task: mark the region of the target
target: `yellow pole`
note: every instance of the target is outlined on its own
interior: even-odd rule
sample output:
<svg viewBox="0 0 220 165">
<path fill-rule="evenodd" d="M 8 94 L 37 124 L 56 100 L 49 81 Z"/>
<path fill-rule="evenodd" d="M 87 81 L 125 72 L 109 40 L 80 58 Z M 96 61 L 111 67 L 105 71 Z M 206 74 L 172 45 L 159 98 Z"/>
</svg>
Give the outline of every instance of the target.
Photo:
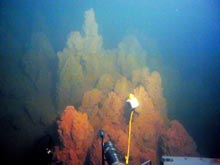
<svg viewBox="0 0 220 165">
<path fill-rule="evenodd" d="M 127 165 L 128 165 L 129 161 L 130 145 L 131 133 L 131 128 L 132 120 L 133 112 L 135 111 L 132 111 L 130 115 L 129 126 L 128 139 L 128 144 L 127 155 L 125 156 L 126 164 Z"/>
</svg>

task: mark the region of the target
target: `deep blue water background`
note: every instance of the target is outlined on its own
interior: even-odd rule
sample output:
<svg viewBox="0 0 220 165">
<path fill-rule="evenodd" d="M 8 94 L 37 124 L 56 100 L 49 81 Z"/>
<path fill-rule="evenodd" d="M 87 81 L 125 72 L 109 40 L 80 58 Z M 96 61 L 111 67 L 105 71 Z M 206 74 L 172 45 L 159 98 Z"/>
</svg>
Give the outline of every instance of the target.
<svg viewBox="0 0 220 165">
<path fill-rule="evenodd" d="M 179 119 L 198 145 L 198 149 L 202 156 L 211 157 L 220 157 L 220 60 L 220 2 L 217 0 L 181 0 L 177 1 L 169 0 L 145 0 L 133 1 L 129 0 L 125 1 L 119 0 L 104 1 L 92 0 L 83 1 L 77 0 L 53 0 L 40 0 L 36 1 L 32 0 L 25 0 L 21 1 L 11 0 L 0 0 L 0 50 L 1 60 L 10 60 L 16 64 L 11 70 L 16 70 L 30 40 L 31 33 L 42 31 L 47 35 L 51 44 L 56 52 L 63 49 L 69 33 L 72 31 L 81 29 L 84 19 L 84 12 L 90 8 L 94 9 L 96 16 L 96 20 L 99 26 L 99 32 L 103 37 L 105 49 L 115 48 L 124 36 L 132 34 L 137 36 L 142 46 L 147 52 L 149 61 L 147 63 L 150 68 L 158 70 L 161 74 L 163 82 L 164 94 L 167 100 L 168 110 L 168 117 L 171 119 Z"/>
</svg>

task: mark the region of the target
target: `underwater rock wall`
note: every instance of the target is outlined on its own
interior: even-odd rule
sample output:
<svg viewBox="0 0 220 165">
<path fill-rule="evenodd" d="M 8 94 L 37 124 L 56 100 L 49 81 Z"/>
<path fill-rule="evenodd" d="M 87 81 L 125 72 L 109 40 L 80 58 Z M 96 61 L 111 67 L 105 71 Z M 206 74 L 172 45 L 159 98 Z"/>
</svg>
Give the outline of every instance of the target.
<svg viewBox="0 0 220 165">
<path fill-rule="evenodd" d="M 47 38 L 45 34 L 39 32 L 32 35 L 31 44 L 30 42 L 29 48 L 23 58 L 24 69 L 24 73 L 30 84 L 28 90 L 27 88 L 26 95 L 27 99 L 24 100 L 25 104 L 26 113 L 30 114 L 30 119 L 35 123 L 39 123 L 40 120 L 42 124 L 47 125 L 52 122 L 55 118 L 56 113 L 52 95 L 53 95 L 53 87 L 55 74 L 54 71 L 56 63 L 56 58 L 55 53 Z"/>
<path fill-rule="evenodd" d="M 4 158 L 9 164 L 13 164 L 19 162 L 22 164 L 37 157 L 35 154 L 35 145 L 41 137 L 50 132 L 53 124 L 57 115 L 53 98 L 54 92 L 55 73 L 57 60 L 54 50 L 45 34 L 41 32 L 37 32 L 32 34 L 30 41 L 26 46 L 25 52 L 18 61 L 15 62 L 6 58 L 6 61 L 1 61 L 1 76 L 2 78 L 0 83 L 1 99 L 1 118 L 0 122 L 3 134 L 1 135 L 0 140 L 2 148 L 1 149 L 5 154 Z M 18 54 L 13 55 L 18 57 Z M 12 155 L 14 155 L 12 160 Z"/>
<path fill-rule="evenodd" d="M 56 153 L 57 159 L 65 164 L 82 164 L 85 160 L 89 147 L 91 147 L 93 140 L 94 136 L 94 132 L 93 128 L 90 123 L 89 123 L 87 114 L 85 113 L 78 112 L 73 106 L 68 106 L 64 111 L 59 121 L 58 122 L 58 131 L 60 138 L 61 141 L 63 145 L 61 150 L 60 151 L 57 147 Z"/>
<path fill-rule="evenodd" d="M 110 64 L 106 64 L 100 65 L 98 61 L 102 61 L 104 55 L 101 53 L 102 43 L 102 37 L 98 34 L 97 23 L 96 24 L 93 10 L 86 12 L 85 17 L 85 22 L 83 30 L 83 35 L 78 32 L 72 32 L 69 37 L 67 42 L 67 46 L 62 52 L 58 52 L 59 64 L 59 76 L 58 95 L 59 93 L 58 100 L 60 112 L 67 104 L 75 103 L 76 104 L 80 103 L 82 96 L 83 92 L 88 90 L 92 88 L 95 84 L 97 79 L 101 74 L 103 70 L 102 66 L 106 67 Z"/>
<path fill-rule="evenodd" d="M 160 145 L 163 151 L 166 155 L 181 156 L 198 156 L 198 154 L 196 151 L 197 146 L 193 140 L 187 132 L 181 123 L 176 120 L 172 120 L 174 121 L 170 121 L 168 129 L 164 133 L 161 137 Z"/>
<path fill-rule="evenodd" d="M 58 52 L 59 64 L 58 75 L 59 73 L 58 94 L 58 98 L 59 110 L 62 111 L 66 105 L 71 104 L 80 105 L 82 99 L 83 93 L 97 86 L 101 87 L 103 80 L 98 80 L 102 76 L 110 76 L 109 78 L 113 80 L 117 77 L 122 75 L 128 78 L 132 78 L 132 71 L 144 65 L 146 55 L 135 37 L 128 37 L 123 40 L 118 46 L 117 50 L 105 50 L 102 45 L 102 37 L 98 33 L 98 26 L 95 20 L 94 10 L 88 10 L 85 15 L 85 21 L 82 33 L 78 32 L 72 32 L 69 37 L 67 41 L 66 47 L 60 52 Z"/>
<path fill-rule="evenodd" d="M 65 111 L 61 114 L 61 118 L 58 122 L 58 131 L 60 136 L 61 146 L 55 151 L 55 156 L 58 161 L 62 161 L 68 164 L 82 164 L 86 162 L 93 164 L 101 164 L 101 152 L 100 145 L 101 141 L 98 135 L 98 130 L 103 129 L 106 133 L 106 140 L 111 140 L 118 149 L 122 156 L 126 155 L 127 148 L 128 128 L 128 124 L 130 112 L 126 107 L 125 102 L 129 93 L 133 93 L 137 98 L 140 104 L 136 111 L 132 122 L 131 147 L 130 155 L 132 159 L 129 163 L 134 165 L 142 163 L 148 159 L 151 159 L 153 163 L 158 163 L 159 158 L 162 154 L 187 155 L 192 156 L 197 155 L 195 143 L 178 121 L 168 121 L 166 109 L 166 101 L 163 95 L 162 80 L 159 72 L 149 70 L 146 65 L 146 54 L 135 37 L 128 37 L 123 40 L 115 50 L 105 50 L 102 46 L 102 38 L 98 33 L 98 27 L 95 21 L 94 11 L 92 9 L 86 12 L 83 34 L 76 32 L 72 32 L 67 42 L 67 46 L 63 51 L 58 53 L 59 61 L 59 78 L 58 91 L 59 111 L 63 110 L 68 105 L 76 105 L 78 111 L 72 107 L 67 107 Z"/>
<path fill-rule="evenodd" d="M 55 154 L 58 161 L 62 161 L 68 164 L 83 164 L 84 162 L 88 162 L 92 164 L 101 164 L 101 140 L 98 135 L 98 131 L 102 129 L 106 132 L 105 141 L 111 140 L 118 150 L 122 157 L 126 156 L 127 148 L 129 111 L 126 111 L 125 99 L 121 94 L 121 96 L 114 91 L 107 93 L 97 89 L 93 89 L 90 91 L 86 92 L 83 98 L 82 104 L 79 108 L 78 111 L 71 107 L 67 107 L 66 110 L 62 113 L 61 118 L 58 122 L 58 130 L 62 146 L 58 149 L 57 149 Z M 159 162 L 159 157 L 163 154 L 177 156 L 197 156 L 196 145 L 184 128 L 178 121 L 170 121 L 168 125 L 166 124 L 164 119 L 154 105 L 149 95 L 142 85 L 133 89 L 132 91 L 137 98 L 140 105 L 136 110 L 133 117 L 132 125 L 131 144 L 130 155 L 131 159 L 130 164 L 134 165 L 142 163 L 148 159 L 152 160 L 153 163 Z M 80 160 L 76 155 L 81 154 L 83 155 Z M 87 161 L 85 155 L 89 155 Z"/>
</svg>

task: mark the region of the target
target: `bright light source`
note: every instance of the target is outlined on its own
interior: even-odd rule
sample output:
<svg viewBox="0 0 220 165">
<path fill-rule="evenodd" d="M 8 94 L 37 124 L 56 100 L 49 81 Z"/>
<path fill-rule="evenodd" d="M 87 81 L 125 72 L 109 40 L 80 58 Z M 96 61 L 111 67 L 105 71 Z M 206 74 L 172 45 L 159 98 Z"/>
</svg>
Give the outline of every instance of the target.
<svg viewBox="0 0 220 165">
<path fill-rule="evenodd" d="M 126 102 L 128 102 L 130 105 L 132 110 L 138 107 L 139 105 L 139 104 L 136 97 L 132 94 L 129 94 L 129 97 Z"/>
</svg>

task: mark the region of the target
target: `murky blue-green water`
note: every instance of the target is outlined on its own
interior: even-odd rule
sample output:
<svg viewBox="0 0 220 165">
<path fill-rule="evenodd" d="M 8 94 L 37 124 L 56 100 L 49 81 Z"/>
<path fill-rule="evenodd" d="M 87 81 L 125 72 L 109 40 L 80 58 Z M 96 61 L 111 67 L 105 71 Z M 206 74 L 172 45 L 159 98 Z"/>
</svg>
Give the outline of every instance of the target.
<svg viewBox="0 0 220 165">
<path fill-rule="evenodd" d="M 1 130 L 0 141 L 1 151 L 7 161 L 12 160 L 23 160 L 31 158 L 35 153 L 31 153 L 39 142 L 41 138 L 50 135 L 58 142 L 58 136 L 56 130 L 56 121 L 66 104 L 73 104 L 79 108 L 84 92 L 97 86 L 97 78 L 107 73 L 114 77 L 120 74 L 125 76 L 128 80 L 132 79 L 131 72 L 135 69 L 146 67 L 151 71 L 159 71 L 162 81 L 163 95 L 166 100 L 168 118 L 179 120 L 196 142 L 200 155 L 206 157 L 220 157 L 220 73 L 220 4 L 218 0 L 199 0 L 193 1 L 187 0 L 173 1 L 169 0 L 153 1 L 134 1 L 130 0 L 126 1 L 119 0 L 105 1 L 89 0 L 85 1 L 75 0 L 53 1 L 49 0 L 31 1 L 1 0 L 0 5 L 0 95 L 1 100 L 0 107 Z M 85 10 L 93 9 L 95 21 L 85 22 Z M 70 52 L 77 52 L 73 59 L 69 58 Z M 95 56 L 87 54 L 100 54 L 100 57 Z M 67 73 L 66 68 L 72 71 Z M 75 30 L 78 34 L 72 34 Z M 102 63 L 106 67 L 100 67 Z M 69 59 L 69 63 L 64 62 Z"/>
</svg>

